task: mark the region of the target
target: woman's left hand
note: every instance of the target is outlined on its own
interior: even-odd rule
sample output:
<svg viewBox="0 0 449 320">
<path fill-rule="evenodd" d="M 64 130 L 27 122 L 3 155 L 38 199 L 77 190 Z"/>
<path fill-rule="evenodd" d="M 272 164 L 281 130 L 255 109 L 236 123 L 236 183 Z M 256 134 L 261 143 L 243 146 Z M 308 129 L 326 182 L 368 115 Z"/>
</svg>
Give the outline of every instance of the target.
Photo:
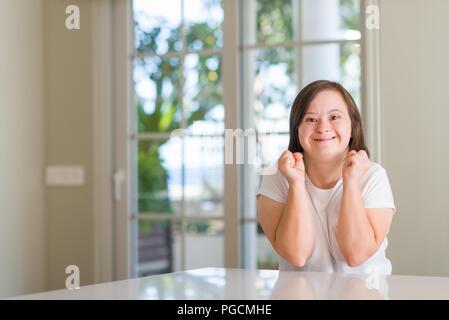
<svg viewBox="0 0 449 320">
<path fill-rule="evenodd" d="M 358 184 L 360 180 L 369 169 L 371 165 L 371 161 L 369 159 L 365 150 L 361 150 L 357 152 L 354 150 L 350 150 L 352 151 L 348 152 L 344 160 L 342 171 L 343 182 L 354 182 Z"/>
</svg>

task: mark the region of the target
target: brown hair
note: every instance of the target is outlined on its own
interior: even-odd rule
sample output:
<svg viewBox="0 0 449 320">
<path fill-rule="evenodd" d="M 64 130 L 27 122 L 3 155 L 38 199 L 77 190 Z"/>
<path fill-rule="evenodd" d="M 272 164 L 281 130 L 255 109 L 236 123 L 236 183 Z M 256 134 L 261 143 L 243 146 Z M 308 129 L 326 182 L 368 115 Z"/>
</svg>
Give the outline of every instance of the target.
<svg viewBox="0 0 449 320">
<path fill-rule="evenodd" d="M 308 107 L 315 96 L 320 92 L 326 90 L 334 90 L 340 93 L 347 107 L 351 122 L 351 138 L 349 142 L 349 151 L 352 150 L 358 151 L 365 150 L 369 158 L 369 151 L 365 144 L 361 118 L 357 106 L 349 92 L 341 85 L 339 83 L 326 80 L 318 80 L 309 84 L 301 90 L 295 99 L 292 105 L 290 115 L 290 138 L 288 150 L 293 153 L 298 152 L 304 152 L 299 140 L 298 129 L 303 119 Z"/>
</svg>

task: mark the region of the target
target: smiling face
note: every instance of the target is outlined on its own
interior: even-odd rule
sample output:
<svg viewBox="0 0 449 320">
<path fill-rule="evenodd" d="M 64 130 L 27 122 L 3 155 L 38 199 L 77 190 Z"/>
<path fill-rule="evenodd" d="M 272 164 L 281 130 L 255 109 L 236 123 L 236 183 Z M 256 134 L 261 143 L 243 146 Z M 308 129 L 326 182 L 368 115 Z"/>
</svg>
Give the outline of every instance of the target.
<svg viewBox="0 0 449 320">
<path fill-rule="evenodd" d="M 314 159 L 327 160 L 342 156 L 348 151 L 348 147 L 351 136 L 351 121 L 345 101 L 339 92 L 335 90 L 324 90 L 317 94 L 310 103 L 304 116 L 298 128 L 298 134 L 300 143 L 307 155 Z"/>
</svg>

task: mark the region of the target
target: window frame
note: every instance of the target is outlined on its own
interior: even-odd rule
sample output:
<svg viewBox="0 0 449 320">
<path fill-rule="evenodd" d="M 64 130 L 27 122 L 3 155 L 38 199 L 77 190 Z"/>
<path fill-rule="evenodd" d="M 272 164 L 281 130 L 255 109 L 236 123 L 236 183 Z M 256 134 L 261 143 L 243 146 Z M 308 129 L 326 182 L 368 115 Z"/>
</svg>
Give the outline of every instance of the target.
<svg viewBox="0 0 449 320">
<path fill-rule="evenodd" d="M 224 190 L 223 197 L 224 213 L 222 217 L 191 216 L 182 215 L 178 216 L 147 215 L 139 214 L 136 207 L 130 200 L 130 195 L 137 193 L 137 181 L 134 177 L 137 170 L 135 165 L 136 161 L 133 155 L 137 149 L 137 142 L 141 140 L 170 136 L 170 133 L 137 133 L 135 126 L 137 117 L 132 99 L 131 76 L 133 58 L 153 55 L 151 54 L 134 54 L 134 48 L 132 44 L 133 35 L 132 0 L 114 2 L 114 39 L 116 39 L 114 48 L 115 84 L 115 135 L 114 139 L 115 153 L 115 173 L 124 173 L 125 178 L 120 189 L 121 197 L 120 201 L 115 200 L 115 252 L 116 278 L 137 277 L 134 266 L 137 262 L 136 246 L 137 224 L 138 219 L 154 221 L 178 221 L 182 223 L 181 236 L 184 237 L 185 225 L 191 221 L 202 221 L 223 220 L 225 225 L 224 232 L 224 267 L 239 267 L 238 232 L 239 227 L 238 218 L 238 191 L 235 187 L 238 181 L 238 170 L 237 165 L 224 165 Z M 162 57 L 177 55 L 182 59 L 186 54 L 195 53 L 202 55 L 219 54 L 223 64 L 234 67 L 222 68 L 222 78 L 223 94 L 222 102 L 225 107 L 238 102 L 238 84 L 235 80 L 238 74 L 238 50 L 236 38 L 238 34 L 238 22 L 236 18 L 238 11 L 238 0 L 223 0 L 224 17 L 222 25 L 223 31 L 223 48 L 214 50 L 188 51 L 184 47 L 183 51 L 164 55 L 156 55 Z M 238 127 L 238 113 L 226 109 L 225 116 L 225 128 Z M 183 240 L 181 251 L 181 270 L 185 268 L 185 240 Z M 121 43 L 127 43 L 127 46 L 120 46 Z M 119 108 L 125 104 L 128 108 Z"/>
</svg>

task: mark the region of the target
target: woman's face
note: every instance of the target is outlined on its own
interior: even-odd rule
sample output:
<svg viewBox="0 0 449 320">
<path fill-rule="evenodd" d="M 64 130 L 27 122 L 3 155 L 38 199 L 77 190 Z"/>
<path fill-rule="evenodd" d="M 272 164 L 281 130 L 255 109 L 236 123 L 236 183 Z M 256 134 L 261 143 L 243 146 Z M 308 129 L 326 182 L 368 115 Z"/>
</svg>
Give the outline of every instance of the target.
<svg viewBox="0 0 449 320">
<path fill-rule="evenodd" d="M 322 160 L 328 160 L 343 155 L 348 151 L 348 147 L 351 136 L 351 122 L 346 104 L 339 92 L 334 90 L 325 90 L 318 93 L 311 102 L 301 123 L 298 129 L 299 139 L 305 153 L 312 158 Z"/>
</svg>

